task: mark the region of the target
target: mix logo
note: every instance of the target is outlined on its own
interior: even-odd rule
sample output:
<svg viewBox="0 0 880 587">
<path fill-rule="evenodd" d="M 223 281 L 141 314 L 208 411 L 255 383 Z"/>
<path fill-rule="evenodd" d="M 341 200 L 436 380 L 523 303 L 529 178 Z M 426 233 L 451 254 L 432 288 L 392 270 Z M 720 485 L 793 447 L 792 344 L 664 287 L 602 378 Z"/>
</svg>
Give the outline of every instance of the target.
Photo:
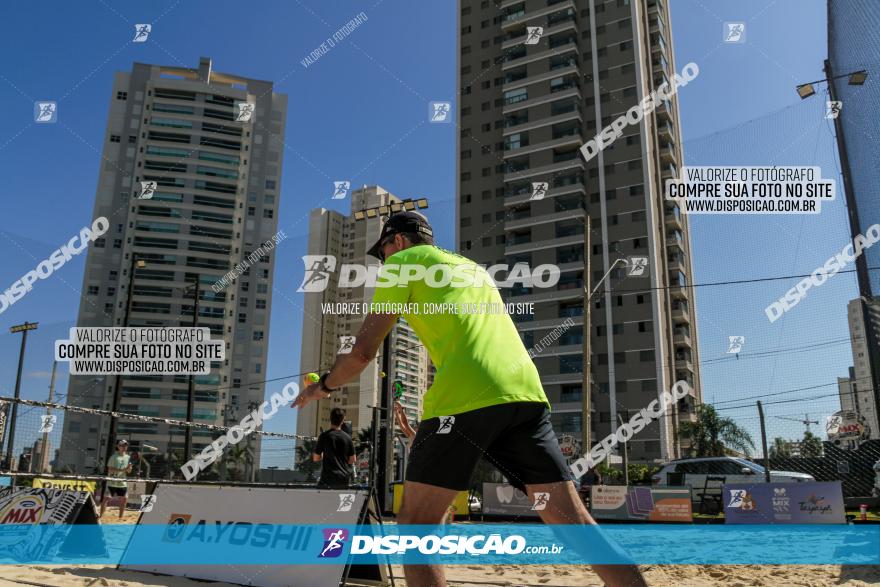
<svg viewBox="0 0 880 587">
<path fill-rule="evenodd" d="M 244 101 L 234 101 L 234 114 L 236 122 L 244 122 L 246 123 L 253 122 L 253 118 L 255 113 L 255 103 Z"/>
<path fill-rule="evenodd" d="M 53 101 L 47 101 L 45 102 L 35 102 L 34 107 L 34 120 L 38 123 L 53 123 L 57 122 L 57 103 Z"/>
<path fill-rule="evenodd" d="M 324 291 L 329 283 L 329 275 L 335 271 L 337 261 L 334 256 L 324 255 L 307 255 L 302 257 L 305 268 L 305 274 L 302 283 L 296 292 L 302 292 L 311 293 Z"/>
<path fill-rule="evenodd" d="M 745 43 L 745 28 L 746 26 L 744 22 L 724 22 L 724 32 L 723 41 L 726 43 Z"/>
<path fill-rule="evenodd" d="M 356 337 L 349 335 L 344 335 L 339 337 L 340 347 L 337 354 L 349 354 L 351 353 L 356 342 Z"/>
<path fill-rule="evenodd" d="M 182 541 L 186 528 L 192 516 L 189 514 L 184 514 L 172 513 L 169 518 L 168 524 L 161 540 L 164 542 L 179 543 Z"/>
<path fill-rule="evenodd" d="M 337 512 L 347 512 L 352 510 L 354 504 L 355 498 L 355 494 L 348 493 L 344 493 L 339 495 L 340 502 L 337 508 Z"/>
<path fill-rule="evenodd" d="M 41 418 L 41 423 L 39 431 L 41 433 L 51 433 L 57 420 L 57 416 L 53 415 L 42 415 Z"/>
<path fill-rule="evenodd" d="M 442 102 L 437 101 L 429 103 L 430 123 L 447 123 L 451 122 L 451 103 L 444 101 Z"/>
<path fill-rule="evenodd" d="M 825 119 L 837 119 L 841 111 L 842 107 L 842 101 L 827 101 L 827 107 L 825 117 Z"/>
<path fill-rule="evenodd" d="M 146 495 L 141 495 L 141 505 L 139 509 L 140 512 L 149 512 L 153 511 L 155 505 L 157 500 L 156 496 L 152 494 L 148 494 Z"/>
<path fill-rule="evenodd" d="M 527 27 L 527 37 L 523 44 L 529 45 L 533 45 L 538 44 L 543 34 L 543 27 Z"/>
<path fill-rule="evenodd" d="M 549 182 L 532 182 L 532 193 L 529 200 L 539 200 L 543 199 L 546 195 L 549 188 Z"/>
<path fill-rule="evenodd" d="M 648 265 L 648 257 L 629 257 L 626 264 L 628 276 L 638 277 L 644 275 Z"/>
<path fill-rule="evenodd" d="M 729 342 L 727 353 L 730 354 L 739 354 L 744 346 L 745 338 L 744 336 L 728 336 Z"/>
<path fill-rule="evenodd" d="M 436 434 L 449 434 L 451 431 L 455 421 L 455 416 L 441 416 L 439 425 Z"/>
<path fill-rule="evenodd" d="M 334 190 L 333 194 L 332 199 L 344 199 L 347 195 L 350 188 L 350 181 L 334 181 Z"/>
<path fill-rule="evenodd" d="M 45 507 L 45 502 L 41 496 L 27 495 L 14 497 L 8 505 L 0 510 L 0 524 L 38 524 Z"/>
<path fill-rule="evenodd" d="M 335 558 L 340 556 L 344 549 L 344 545 L 349 535 L 347 530 L 343 529 L 323 529 L 324 539 L 323 546 L 318 558 Z"/>
<path fill-rule="evenodd" d="M 146 42 L 152 29 L 152 24 L 135 24 L 136 33 L 133 42 L 138 43 Z"/>
<path fill-rule="evenodd" d="M 545 510 L 548 503 L 550 494 L 547 492 L 536 492 L 534 495 L 534 502 L 531 509 L 535 511 L 540 511 Z"/>
<path fill-rule="evenodd" d="M 139 199 L 152 199 L 156 190 L 158 186 L 157 181 L 141 181 L 140 184 L 141 187 L 140 192 L 137 197 Z"/>
</svg>

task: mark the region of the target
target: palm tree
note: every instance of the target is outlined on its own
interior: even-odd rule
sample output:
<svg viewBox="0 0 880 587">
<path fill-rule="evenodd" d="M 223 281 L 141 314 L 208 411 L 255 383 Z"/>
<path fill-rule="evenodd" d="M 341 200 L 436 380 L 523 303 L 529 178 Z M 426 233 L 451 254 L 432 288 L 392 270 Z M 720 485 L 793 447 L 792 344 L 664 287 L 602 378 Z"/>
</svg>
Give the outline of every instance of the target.
<svg viewBox="0 0 880 587">
<path fill-rule="evenodd" d="M 358 431 L 355 441 L 355 450 L 356 454 L 361 454 L 364 450 L 368 450 L 372 444 L 373 440 L 373 431 L 374 427 L 372 421 L 368 428 L 363 428 Z"/>
<path fill-rule="evenodd" d="M 787 458 L 791 456 L 791 445 L 789 441 L 787 441 L 780 437 L 775 437 L 773 443 L 769 448 L 769 458 Z"/>
<path fill-rule="evenodd" d="M 696 407 L 697 418 L 694 422 L 686 421 L 679 424 L 679 434 L 681 438 L 690 440 L 692 456 L 700 457 L 725 456 L 730 448 L 749 456 L 755 446 L 750 434 L 729 418 L 719 416 L 714 407 L 708 404 L 702 404 Z"/>
<path fill-rule="evenodd" d="M 249 446 L 245 444 L 237 444 L 227 449 L 225 457 L 230 470 L 229 474 L 232 479 L 238 481 L 245 480 L 245 472 L 250 465 L 251 467 L 254 461 L 253 454 Z"/>
</svg>

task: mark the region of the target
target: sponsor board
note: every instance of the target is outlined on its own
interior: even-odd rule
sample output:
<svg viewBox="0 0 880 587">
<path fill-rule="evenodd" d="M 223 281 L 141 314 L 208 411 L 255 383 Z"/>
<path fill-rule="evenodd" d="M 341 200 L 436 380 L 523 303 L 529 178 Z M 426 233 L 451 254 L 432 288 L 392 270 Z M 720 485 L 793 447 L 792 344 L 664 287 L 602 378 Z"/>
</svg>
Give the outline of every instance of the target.
<svg viewBox="0 0 880 587">
<path fill-rule="evenodd" d="M 62 489 L 66 489 L 76 491 L 82 491 L 94 494 L 96 485 L 95 481 L 87 481 L 71 479 L 60 479 L 38 478 L 33 478 L 33 488 Z"/>
<path fill-rule="evenodd" d="M 74 525 L 85 524 L 97 524 L 97 517 L 93 502 L 88 492 L 54 488 L 8 487 L 0 489 L 0 560 L 4 563 L 20 560 L 46 559 L 66 554 L 84 554 L 97 555 L 106 554 L 104 543 L 78 544 L 67 540 L 70 528 Z M 22 526 L 32 526 L 23 539 L 21 531 Z"/>
<path fill-rule="evenodd" d="M 367 492 L 355 490 L 334 490 L 175 485 L 159 484 L 154 491 L 155 500 L 152 510 L 143 512 L 128 549 L 131 553 L 148 549 L 157 536 L 150 528 L 165 526 L 159 538 L 161 549 L 175 544 L 198 553 L 210 549 L 221 553 L 223 548 L 283 548 L 299 561 L 307 553 L 313 552 L 317 564 L 274 564 L 260 567 L 258 584 L 262 587 L 336 587 L 340 584 L 348 556 L 340 556 L 347 543 L 341 534 L 321 535 L 321 526 L 332 528 L 357 524 L 367 505 Z M 120 567 L 160 574 L 241 584 L 246 579 L 240 568 L 214 560 L 194 560 L 189 564 L 153 564 L 128 561 L 144 559 L 127 559 L 124 555 Z M 354 565 L 349 575 L 375 580 L 384 577 L 384 570 L 372 565 Z"/>
<path fill-rule="evenodd" d="M 739 484 L 723 484 L 723 492 L 725 523 L 730 524 L 845 524 L 845 512 L 841 481 L 829 482 L 773 483 Z"/>
<path fill-rule="evenodd" d="M 534 504 L 525 493 L 509 484 L 503 483 L 493 483 L 483 482 L 483 491 L 482 514 L 539 518 L 539 511 L 534 509 Z"/>
<path fill-rule="evenodd" d="M 599 486 L 591 486 L 591 513 L 595 519 L 658 522 L 675 522 L 692 523 L 691 488 L 666 488 L 611 486 Z"/>
</svg>

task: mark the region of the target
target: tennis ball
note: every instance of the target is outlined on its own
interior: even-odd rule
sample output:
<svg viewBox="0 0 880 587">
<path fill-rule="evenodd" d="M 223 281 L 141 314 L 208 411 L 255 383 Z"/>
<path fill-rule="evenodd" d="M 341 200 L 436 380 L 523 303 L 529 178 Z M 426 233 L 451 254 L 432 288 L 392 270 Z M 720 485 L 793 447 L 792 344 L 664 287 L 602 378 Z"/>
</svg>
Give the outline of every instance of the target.
<svg viewBox="0 0 880 587">
<path fill-rule="evenodd" d="M 304 378 L 306 380 L 307 384 L 316 383 L 320 380 L 320 379 L 319 375 L 313 372 L 306 374 Z"/>
</svg>

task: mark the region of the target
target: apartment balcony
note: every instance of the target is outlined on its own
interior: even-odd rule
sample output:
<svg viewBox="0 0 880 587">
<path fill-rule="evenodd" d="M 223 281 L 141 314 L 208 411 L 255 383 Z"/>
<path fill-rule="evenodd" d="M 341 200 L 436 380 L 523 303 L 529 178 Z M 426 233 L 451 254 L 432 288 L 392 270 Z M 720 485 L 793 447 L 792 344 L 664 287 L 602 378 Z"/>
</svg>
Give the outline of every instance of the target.
<svg viewBox="0 0 880 587">
<path fill-rule="evenodd" d="M 661 124 L 664 122 L 669 123 L 673 120 L 672 115 L 672 107 L 670 102 L 667 100 L 662 102 L 656 109 L 655 111 L 657 114 L 658 120 Z"/>
<path fill-rule="evenodd" d="M 542 38 L 550 36 L 568 30 L 579 32 L 576 21 L 572 20 L 569 20 L 549 27 L 545 26 L 543 31 Z M 522 33 L 514 37 L 502 42 L 502 50 L 506 50 L 517 45 L 522 44 L 525 39 L 526 33 L 525 27 L 523 28 Z M 516 1 L 510 3 L 512 4 L 520 0 L 516 0 Z M 537 22 L 533 24 L 540 26 Z"/>
<path fill-rule="evenodd" d="M 678 172 L 676 166 L 672 164 L 667 164 L 662 167 L 661 172 L 661 178 L 664 180 L 676 179 L 678 176 Z"/>
<path fill-rule="evenodd" d="M 541 382 L 546 385 L 561 384 L 575 384 L 583 382 L 583 373 L 567 373 L 563 374 L 541 375 Z"/>
<path fill-rule="evenodd" d="M 685 306 L 677 305 L 673 305 L 671 310 L 671 314 L 673 321 L 688 324 L 691 322 L 690 317 L 688 311 Z"/>
<path fill-rule="evenodd" d="M 575 97 L 579 100 L 582 100 L 582 94 L 579 86 L 575 85 L 565 89 L 513 104 L 504 105 L 502 111 L 504 115 L 520 110 L 547 103 L 562 100 L 566 98 Z"/>
<path fill-rule="evenodd" d="M 674 130 L 671 124 L 667 121 L 664 121 L 658 124 L 657 132 L 660 137 L 668 141 L 674 139 L 675 135 Z"/>
<path fill-rule="evenodd" d="M 505 247 L 505 255 L 512 255 L 525 252 L 532 252 L 544 249 L 554 249 L 561 246 L 576 244 L 583 244 L 585 235 L 581 234 L 571 236 L 546 240 L 526 242 L 519 244 L 509 245 Z"/>
<path fill-rule="evenodd" d="M 577 53 L 578 49 L 577 43 L 573 42 L 569 42 L 554 48 L 548 49 L 543 51 L 528 53 L 524 56 L 502 63 L 502 71 L 517 67 L 521 65 L 564 54 L 568 52 L 573 52 Z"/>
<path fill-rule="evenodd" d="M 668 145 L 664 145 L 660 147 L 660 157 L 661 161 L 665 164 L 678 164 L 678 159 L 677 154 L 674 147 L 670 144 Z"/>
<path fill-rule="evenodd" d="M 653 14 L 650 18 L 650 33 L 665 33 L 665 23 L 659 11 Z"/>
<path fill-rule="evenodd" d="M 675 368 L 678 370 L 683 370 L 688 371 L 692 373 L 694 369 L 693 368 L 693 363 L 691 359 L 687 358 L 681 358 L 683 359 L 676 358 L 675 363 Z"/>
<path fill-rule="evenodd" d="M 502 136 L 506 136 L 532 130 L 546 126 L 550 126 L 555 124 L 572 120 L 576 120 L 583 121 L 583 117 L 580 109 L 574 109 L 574 110 L 553 116 L 509 127 L 503 129 Z"/>
<path fill-rule="evenodd" d="M 576 10 L 576 6 L 574 0 L 564 0 L 563 2 L 559 2 L 519 15 L 503 19 L 501 25 L 502 30 L 507 31 L 519 25 L 533 20 L 537 18 L 551 14 L 569 8 Z M 515 5 L 519 2 L 505 2 L 502 7 Z"/>
<path fill-rule="evenodd" d="M 504 223 L 504 230 L 515 230 L 527 227 L 571 219 L 583 218 L 586 212 L 581 208 L 573 208 L 573 209 L 538 215 L 530 215 L 524 218 L 511 220 Z"/>
<path fill-rule="evenodd" d="M 669 271 L 677 274 L 678 271 L 687 274 L 687 268 L 685 263 L 681 260 L 677 258 L 668 261 L 668 267 Z"/>
<path fill-rule="evenodd" d="M 681 333 L 674 333 L 673 340 L 674 344 L 679 345 L 684 345 L 689 347 L 693 345 L 692 344 L 690 335 Z"/>
<path fill-rule="evenodd" d="M 583 315 L 578 316 L 566 316 L 536 321 L 518 322 L 516 324 L 518 331 L 523 332 L 538 330 L 551 330 L 560 326 L 561 322 L 570 318 L 575 326 L 581 326 L 583 323 Z"/>
<path fill-rule="evenodd" d="M 554 197 L 578 193 L 586 195 L 586 189 L 583 183 L 577 183 L 556 187 L 551 187 L 547 192 L 544 198 L 545 200 Z M 531 191 L 529 190 L 520 194 L 512 195 L 505 198 L 504 205 L 507 207 L 518 205 L 529 201 L 531 197 Z"/>
<path fill-rule="evenodd" d="M 579 133 L 575 133 L 533 145 L 527 145 L 519 148 L 504 151 L 502 158 L 507 159 L 558 147 L 573 146 L 580 147 L 584 141 Z"/>
<path fill-rule="evenodd" d="M 647 8 L 648 13 L 651 17 L 662 13 L 663 9 L 663 3 L 659 0 L 649 0 Z M 514 4 L 515 2 L 510 2 L 510 4 Z"/>
<path fill-rule="evenodd" d="M 503 178 L 504 182 L 513 182 L 522 181 L 535 176 L 547 174 L 555 174 L 574 169 L 579 169 L 583 171 L 585 165 L 582 157 L 577 157 L 572 159 L 532 168 L 517 171 L 505 174 Z"/>
<path fill-rule="evenodd" d="M 670 287 L 670 294 L 672 298 L 682 300 L 688 300 L 689 296 L 687 288 L 683 286 L 673 283 Z"/>
<path fill-rule="evenodd" d="M 684 228 L 681 216 L 680 207 L 675 205 L 665 207 L 665 219 L 666 227 L 670 229 L 683 231 Z"/>
<path fill-rule="evenodd" d="M 505 82 L 502 86 L 503 92 L 513 90 L 543 82 L 570 74 L 577 74 L 579 71 L 577 64 L 573 65 L 569 65 L 547 72 L 531 74 L 516 80 Z"/>
</svg>

